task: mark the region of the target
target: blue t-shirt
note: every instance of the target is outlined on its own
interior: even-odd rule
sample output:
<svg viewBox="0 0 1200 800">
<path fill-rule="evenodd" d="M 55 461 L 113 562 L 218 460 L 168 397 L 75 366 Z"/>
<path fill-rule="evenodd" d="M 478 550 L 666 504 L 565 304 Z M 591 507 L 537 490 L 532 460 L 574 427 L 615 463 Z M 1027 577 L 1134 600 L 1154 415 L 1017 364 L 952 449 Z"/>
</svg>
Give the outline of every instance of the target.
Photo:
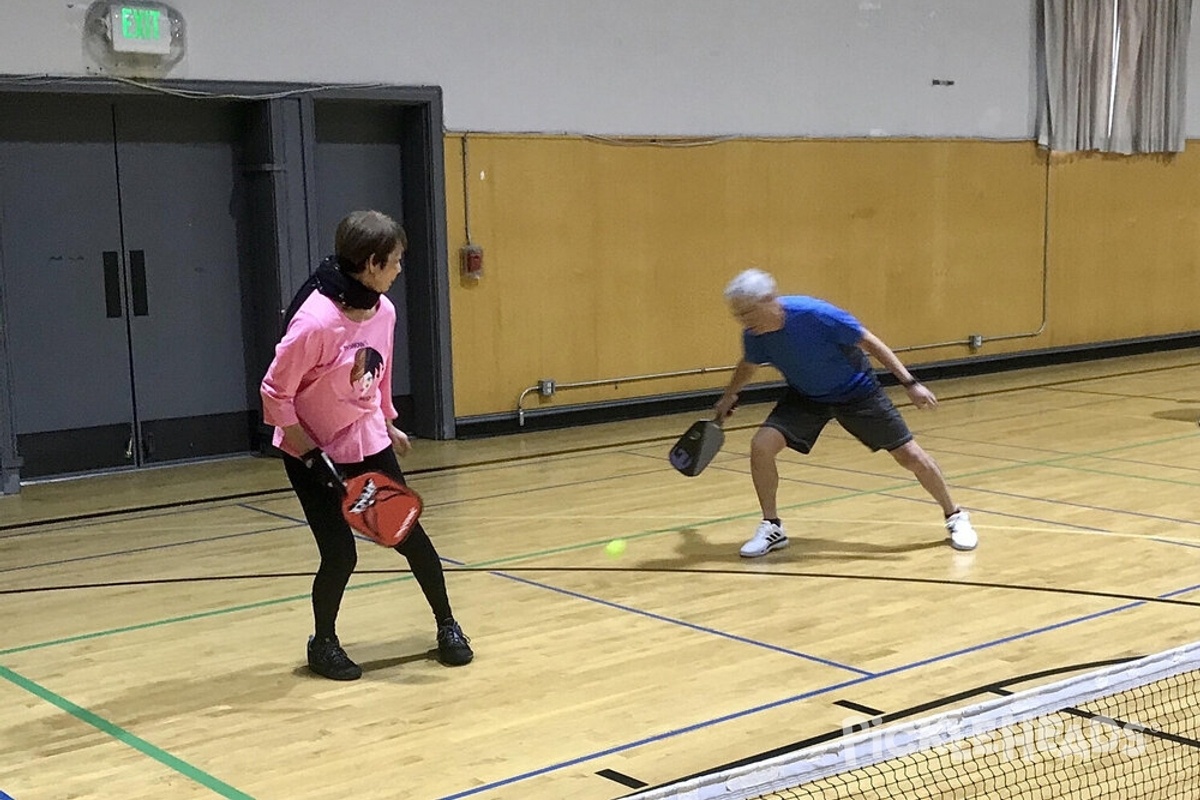
<svg viewBox="0 0 1200 800">
<path fill-rule="evenodd" d="M 784 326 L 781 330 L 759 335 L 747 330 L 743 332 L 744 360 L 756 364 L 772 364 L 780 371 L 789 385 L 805 396 L 817 401 L 834 403 L 862 399 L 878 386 L 873 369 L 866 355 L 858 345 L 865 330 L 854 316 L 828 302 L 808 296 L 783 296 L 778 299 L 785 312 Z"/>
</svg>

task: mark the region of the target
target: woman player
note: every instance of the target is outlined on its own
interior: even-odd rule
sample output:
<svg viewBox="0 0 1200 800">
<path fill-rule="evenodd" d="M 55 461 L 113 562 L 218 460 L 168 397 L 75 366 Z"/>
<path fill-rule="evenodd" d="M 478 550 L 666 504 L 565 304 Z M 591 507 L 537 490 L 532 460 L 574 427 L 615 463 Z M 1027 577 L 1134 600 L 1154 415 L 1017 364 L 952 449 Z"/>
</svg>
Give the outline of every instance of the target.
<svg viewBox="0 0 1200 800">
<path fill-rule="evenodd" d="M 274 444 L 282 451 L 286 473 L 303 509 L 320 553 L 320 564 L 311 589 L 315 629 L 308 642 L 307 659 L 311 671 L 334 680 L 356 680 L 363 673 L 340 646 L 335 626 L 344 590 L 357 563 L 356 541 L 341 512 L 340 496 L 319 455 L 324 450 L 347 477 L 375 470 L 405 481 L 395 453 L 406 454 L 410 448 L 408 436 L 393 423 L 397 415 L 390 393 L 396 308 L 385 294 L 401 271 L 407 238 L 400 224 L 378 211 L 355 211 L 341 220 L 336 232 L 335 255 L 326 258 L 302 286 L 285 314 L 286 330 L 261 386 L 265 422 L 275 426 Z M 406 558 L 436 618 L 439 660 L 452 667 L 469 663 L 474 656 L 468 641 L 452 614 L 439 555 L 419 522 L 395 550 Z"/>
</svg>

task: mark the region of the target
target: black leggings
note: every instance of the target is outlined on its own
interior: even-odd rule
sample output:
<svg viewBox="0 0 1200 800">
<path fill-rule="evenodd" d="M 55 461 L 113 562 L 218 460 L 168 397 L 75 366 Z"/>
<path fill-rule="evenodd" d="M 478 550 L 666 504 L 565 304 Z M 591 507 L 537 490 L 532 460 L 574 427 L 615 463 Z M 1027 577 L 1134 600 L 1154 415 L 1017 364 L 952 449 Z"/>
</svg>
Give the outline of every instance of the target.
<svg viewBox="0 0 1200 800">
<path fill-rule="evenodd" d="M 357 563 L 357 549 L 354 535 L 342 516 L 339 496 L 320 481 L 318 477 L 299 460 L 285 453 L 284 458 L 286 472 L 299 500 L 318 547 L 321 559 L 312 587 L 312 601 L 316 636 L 334 636 L 337 616 L 345 589 Z M 405 557 L 439 624 L 453 619 L 441 561 L 428 535 L 419 522 L 405 540 L 393 549 Z M 338 465 L 348 477 L 370 471 L 382 472 L 404 482 L 404 476 L 393 450 L 390 447 L 357 463 Z"/>
</svg>

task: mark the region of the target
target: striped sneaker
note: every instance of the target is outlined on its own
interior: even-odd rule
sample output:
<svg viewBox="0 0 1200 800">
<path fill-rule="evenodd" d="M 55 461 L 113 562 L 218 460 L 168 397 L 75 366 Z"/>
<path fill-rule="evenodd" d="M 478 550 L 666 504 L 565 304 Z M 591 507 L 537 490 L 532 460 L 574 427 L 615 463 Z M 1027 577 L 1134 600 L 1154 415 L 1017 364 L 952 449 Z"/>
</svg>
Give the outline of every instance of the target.
<svg viewBox="0 0 1200 800">
<path fill-rule="evenodd" d="M 740 556 L 748 558 L 760 557 L 774 550 L 786 547 L 789 541 L 782 526 L 774 524 L 767 520 L 762 520 L 758 526 L 752 538 L 743 545 L 740 550 Z"/>
</svg>

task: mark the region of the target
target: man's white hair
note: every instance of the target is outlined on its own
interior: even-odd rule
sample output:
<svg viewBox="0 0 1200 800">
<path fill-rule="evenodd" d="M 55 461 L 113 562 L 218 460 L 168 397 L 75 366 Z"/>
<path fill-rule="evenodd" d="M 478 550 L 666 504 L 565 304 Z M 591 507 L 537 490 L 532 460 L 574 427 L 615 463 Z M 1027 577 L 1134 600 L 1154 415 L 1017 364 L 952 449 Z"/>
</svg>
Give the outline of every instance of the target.
<svg viewBox="0 0 1200 800">
<path fill-rule="evenodd" d="M 776 282 L 770 274 L 757 268 L 752 268 L 739 273 L 727 286 L 723 294 L 728 302 L 736 299 L 763 300 L 774 296 L 776 291 Z"/>
</svg>

